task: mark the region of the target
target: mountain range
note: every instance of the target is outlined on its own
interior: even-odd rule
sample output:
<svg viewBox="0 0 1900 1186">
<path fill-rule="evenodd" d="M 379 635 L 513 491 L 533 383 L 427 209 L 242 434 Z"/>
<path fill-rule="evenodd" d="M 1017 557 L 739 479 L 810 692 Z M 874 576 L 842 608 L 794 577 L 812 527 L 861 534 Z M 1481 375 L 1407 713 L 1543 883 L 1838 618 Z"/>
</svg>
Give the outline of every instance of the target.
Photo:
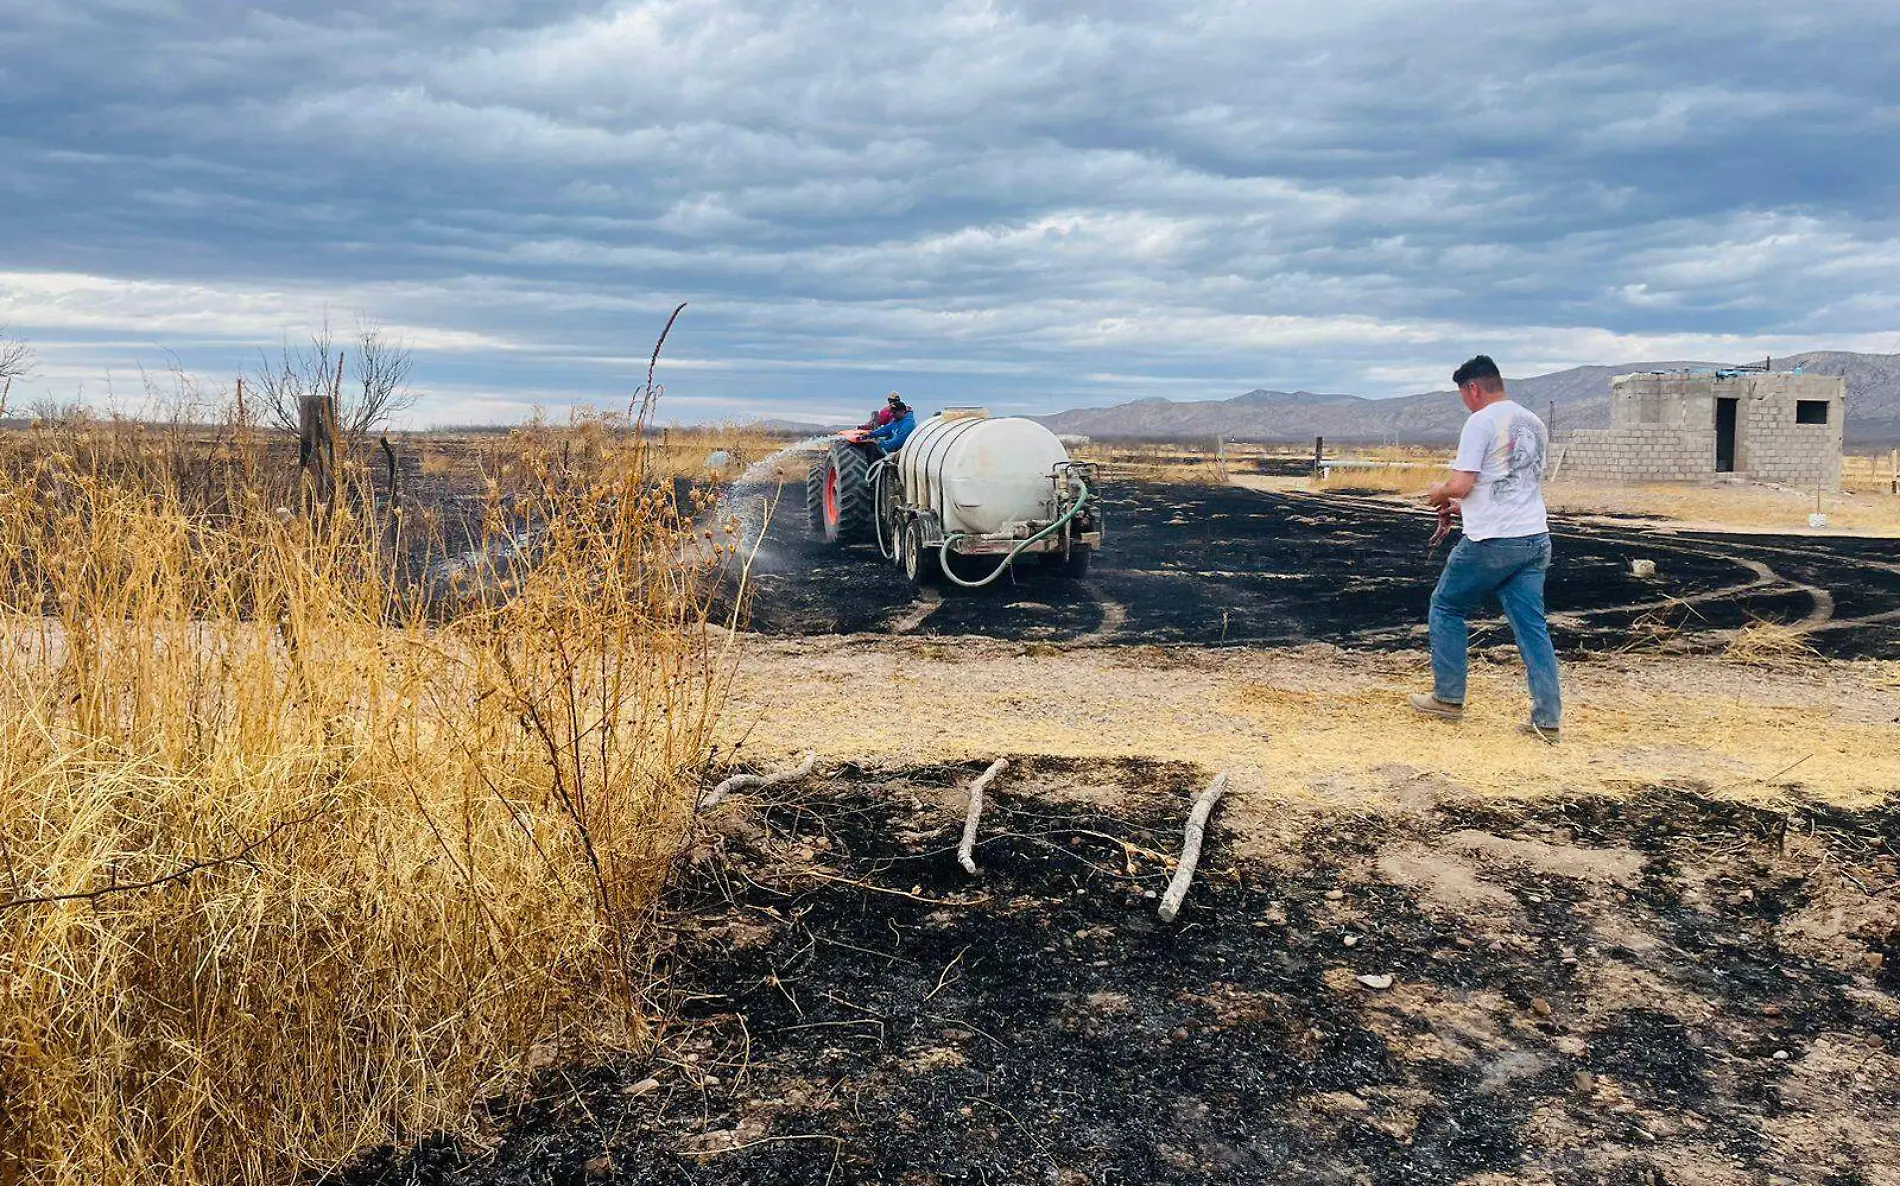
<svg viewBox="0 0 1900 1186">
<path fill-rule="evenodd" d="M 1344 441 L 1437 444 L 1455 441 L 1466 414 L 1454 391 L 1446 390 L 1382 399 L 1343 394 L 1254 390 L 1226 400 L 1180 401 L 1154 397 L 1107 407 L 1081 408 L 1036 418 L 1056 432 L 1110 439 L 1174 440 L 1219 435 L 1238 440 L 1304 442 L 1318 436 Z M 1900 443 L 1900 355 L 1821 351 L 1770 359 L 1775 370 L 1795 369 L 1845 377 L 1847 391 L 1846 436 L 1850 447 L 1887 447 Z M 1506 382 L 1514 399 L 1554 422 L 1558 430 L 1608 426 L 1610 379 L 1616 375 L 1642 371 L 1711 368 L 1735 363 L 1668 361 L 1580 367 Z"/>
</svg>

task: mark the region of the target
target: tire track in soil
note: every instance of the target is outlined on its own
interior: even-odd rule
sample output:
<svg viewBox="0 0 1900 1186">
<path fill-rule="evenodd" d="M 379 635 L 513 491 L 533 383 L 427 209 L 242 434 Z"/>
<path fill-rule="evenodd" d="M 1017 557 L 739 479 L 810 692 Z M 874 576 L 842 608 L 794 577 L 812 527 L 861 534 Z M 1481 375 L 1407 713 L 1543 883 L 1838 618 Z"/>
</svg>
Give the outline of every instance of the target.
<svg viewBox="0 0 1900 1186">
<path fill-rule="evenodd" d="M 941 593 L 934 589 L 925 589 L 918 594 L 916 604 L 910 609 L 893 618 L 889 625 L 889 632 L 896 635 L 909 634 L 918 629 L 925 621 L 943 606 L 943 598 Z"/>
<path fill-rule="evenodd" d="M 1095 582 L 1089 581 L 1082 586 L 1102 607 L 1102 623 L 1094 630 L 1077 638 L 1075 642 L 1079 645 L 1104 645 L 1113 641 L 1125 625 L 1128 617 L 1128 607 L 1106 596 Z"/>
</svg>

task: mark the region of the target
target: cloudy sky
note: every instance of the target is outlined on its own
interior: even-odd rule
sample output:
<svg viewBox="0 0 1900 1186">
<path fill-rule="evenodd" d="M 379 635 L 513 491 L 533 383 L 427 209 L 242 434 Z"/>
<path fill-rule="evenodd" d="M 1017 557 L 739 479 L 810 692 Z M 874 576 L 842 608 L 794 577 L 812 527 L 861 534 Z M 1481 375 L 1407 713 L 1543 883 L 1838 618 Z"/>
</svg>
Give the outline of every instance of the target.
<svg viewBox="0 0 1900 1186">
<path fill-rule="evenodd" d="M 924 406 L 972 402 L 1030 412 L 1143 397 L 1223 398 L 1257 386 L 1391 395 L 1443 387 L 1452 365 L 1487 349 L 1513 374 L 1650 358 L 1739 358 L 1811 348 L 1900 349 L 1900 7 L 1890 0 L 1513 3 L 1497 0 L 863 2 L 794 0 L 253 2 L 230 0 L 0 0 L 0 321 L 36 348 L 35 374 L 14 397 L 132 401 L 139 375 L 178 362 L 215 384 L 322 319 L 380 318 L 416 351 L 420 423 L 513 420 L 533 405 L 622 404 L 670 307 L 689 300 L 663 366 L 668 418 L 858 416 L 893 386 Z"/>
</svg>

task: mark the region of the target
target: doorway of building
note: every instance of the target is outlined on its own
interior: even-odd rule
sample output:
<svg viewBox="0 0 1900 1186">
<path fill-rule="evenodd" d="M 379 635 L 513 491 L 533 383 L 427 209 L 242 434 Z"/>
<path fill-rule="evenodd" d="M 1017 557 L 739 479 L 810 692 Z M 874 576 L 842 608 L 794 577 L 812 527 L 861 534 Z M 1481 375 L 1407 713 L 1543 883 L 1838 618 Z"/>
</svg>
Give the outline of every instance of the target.
<svg viewBox="0 0 1900 1186">
<path fill-rule="evenodd" d="M 1722 473 L 1731 473 L 1735 471 L 1737 417 L 1739 400 L 1735 398 L 1717 398 L 1716 403 L 1715 428 L 1716 444 L 1715 471 Z"/>
</svg>

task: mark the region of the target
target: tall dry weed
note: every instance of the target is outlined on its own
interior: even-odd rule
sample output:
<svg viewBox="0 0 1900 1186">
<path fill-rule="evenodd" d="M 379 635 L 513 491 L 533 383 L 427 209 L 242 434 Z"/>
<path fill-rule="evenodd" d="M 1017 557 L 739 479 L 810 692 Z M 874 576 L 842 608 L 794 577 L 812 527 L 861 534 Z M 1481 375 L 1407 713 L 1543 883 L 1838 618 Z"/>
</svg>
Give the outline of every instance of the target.
<svg viewBox="0 0 1900 1186">
<path fill-rule="evenodd" d="M 57 1184 L 279 1182 L 395 1136 L 463 1123 L 470 1106 L 570 1048 L 631 1049 L 644 1039 L 647 932 L 652 905 L 687 820 L 730 664 L 709 624 L 718 555 L 686 545 L 695 529 L 672 484 L 650 476 L 638 438 L 593 440 L 581 461 L 552 434 L 518 434 L 482 499 L 480 546 L 448 563 L 411 510 L 381 504 L 355 483 L 328 514 L 286 514 L 245 442 L 219 439 L 225 462 L 207 477 L 152 442 L 113 440 L 84 428 L 25 437 L 0 456 L 0 1181 Z"/>
</svg>

